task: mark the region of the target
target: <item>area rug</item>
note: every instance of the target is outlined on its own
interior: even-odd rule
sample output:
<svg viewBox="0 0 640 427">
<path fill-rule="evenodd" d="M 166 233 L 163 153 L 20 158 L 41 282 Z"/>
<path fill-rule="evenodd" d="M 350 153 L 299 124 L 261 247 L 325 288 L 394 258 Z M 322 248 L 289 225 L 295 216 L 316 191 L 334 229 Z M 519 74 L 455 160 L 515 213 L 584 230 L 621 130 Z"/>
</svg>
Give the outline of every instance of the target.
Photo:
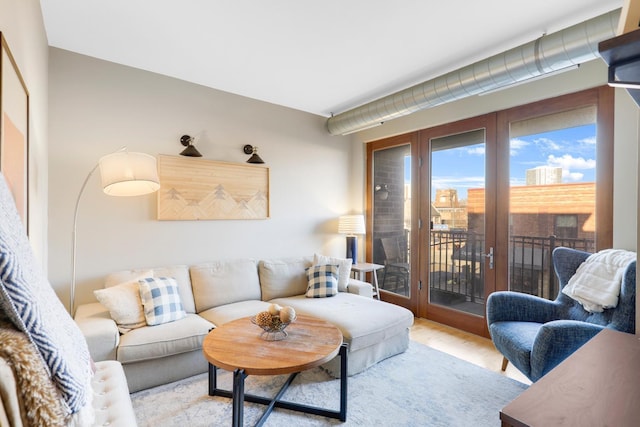
<svg viewBox="0 0 640 427">
<path fill-rule="evenodd" d="M 529 386 L 418 343 L 412 341 L 408 350 L 403 354 L 386 359 L 360 374 L 348 378 L 347 422 L 343 423 L 337 420 L 279 409 L 275 409 L 264 426 L 294 426 L 298 427 L 342 425 L 347 426 L 434 426 L 500 426 L 499 411 Z M 202 374 L 173 383 L 134 393 L 132 399 L 139 427 L 178 426 L 231 426 L 232 413 L 231 400 L 221 397 L 208 397 L 207 392 L 207 374 Z M 285 394 L 285 400 L 329 408 L 335 410 L 339 408 L 339 380 L 333 379 L 319 367 L 299 374 Z M 248 376 L 244 392 L 269 396 L 275 395 L 288 376 Z M 264 406 L 245 402 L 244 425 L 254 425 L 262 414 Z M 218 387 L 231 389 L 231 374 L 222 370 L 218 370 Z"/>
</svg>

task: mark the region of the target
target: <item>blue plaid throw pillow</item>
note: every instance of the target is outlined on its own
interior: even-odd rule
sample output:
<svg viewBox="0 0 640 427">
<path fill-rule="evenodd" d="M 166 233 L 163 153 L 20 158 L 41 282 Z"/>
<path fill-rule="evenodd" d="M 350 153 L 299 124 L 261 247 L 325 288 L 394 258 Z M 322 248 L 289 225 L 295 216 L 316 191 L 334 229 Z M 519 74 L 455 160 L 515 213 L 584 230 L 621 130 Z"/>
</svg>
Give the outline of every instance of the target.
<svg viewBox="0 0 640 427">
<path fill-rule="evenodd" d="M 338 275 L 339 267 L 335 265 L 321 265 L 307 268 L 306 271 L 308 282 L 306 297 L 311 298 L 317 298 L 330 297 L 336 295 L 338 292 Z"/>
<path fill-rule="evenodd" d="M 177 283 L 174 278 L 164 277 L 155 277 L 139 279 L 140 294 L 143 306 L 146 323 L 151 326 L 170 322 L 184 318 L 186 313 L 181 302 Z"/>
</svg>

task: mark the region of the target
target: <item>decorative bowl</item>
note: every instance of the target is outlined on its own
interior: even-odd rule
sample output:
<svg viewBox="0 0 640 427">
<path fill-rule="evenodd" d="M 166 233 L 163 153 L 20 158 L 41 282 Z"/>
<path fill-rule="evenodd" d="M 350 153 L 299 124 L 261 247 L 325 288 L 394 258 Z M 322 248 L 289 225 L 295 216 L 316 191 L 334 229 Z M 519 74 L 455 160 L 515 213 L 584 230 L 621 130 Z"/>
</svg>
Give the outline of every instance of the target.
<svg viewBox="0 0 640 427">
<path fill-rule="evenodd" d="M 261 338 L 267 341 L 274 341 L 281 340 L 287 337 L 288 335 L 285 329 L 290 323 L 281 322 L 277 316 L 274 316 L 273 322 L 269 325 L 262 325 L 258 324 L 256 320 L 256 316 L 251 317 L 251 322 L 259 327 L 263 330 L 260 335 Z"/>
</svg>

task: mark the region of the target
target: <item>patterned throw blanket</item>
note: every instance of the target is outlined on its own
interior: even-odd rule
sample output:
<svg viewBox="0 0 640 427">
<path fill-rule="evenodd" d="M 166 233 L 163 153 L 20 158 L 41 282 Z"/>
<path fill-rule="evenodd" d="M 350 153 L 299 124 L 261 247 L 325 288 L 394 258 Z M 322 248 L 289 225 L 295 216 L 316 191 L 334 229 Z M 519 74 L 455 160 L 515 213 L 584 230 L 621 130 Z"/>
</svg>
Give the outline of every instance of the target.
<svg viewBox="0 0 640 427">
<path fill-rule="evenodd" d="M 55 386 L 50 378 L 41 356 L 36 348 L 23 333 L 17 330 L 11 325 L 0 322 L 0 355 L 11 367 L 17 382 L 18 391 L 25 410 L 26 423 L 30 426 L 66 426 L 65 419 L 61 398 Z"/>
</svg>

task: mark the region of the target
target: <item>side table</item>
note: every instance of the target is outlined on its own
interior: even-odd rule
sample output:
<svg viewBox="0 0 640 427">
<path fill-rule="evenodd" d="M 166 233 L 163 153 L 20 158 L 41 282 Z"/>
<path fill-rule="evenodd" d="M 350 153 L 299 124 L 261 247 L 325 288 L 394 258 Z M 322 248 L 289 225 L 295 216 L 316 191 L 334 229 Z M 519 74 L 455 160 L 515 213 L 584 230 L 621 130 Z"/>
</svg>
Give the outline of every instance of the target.
<svg viewBox="0 0 640 427">
<path fill-rule="evenodd" d="M 355 276 L 357 272 L 357 279 L 365 282 L 365 273 L 372 273 L 373 279 L 374 292 L 373 296 L 380 300 L 380 293 L 379 289 L 377 276 L 376 271 L 385 267 L 382 265 L 371 263 L 356 263 L 358 264 L 353 264 L 351 269 Z"/>
</svg>

